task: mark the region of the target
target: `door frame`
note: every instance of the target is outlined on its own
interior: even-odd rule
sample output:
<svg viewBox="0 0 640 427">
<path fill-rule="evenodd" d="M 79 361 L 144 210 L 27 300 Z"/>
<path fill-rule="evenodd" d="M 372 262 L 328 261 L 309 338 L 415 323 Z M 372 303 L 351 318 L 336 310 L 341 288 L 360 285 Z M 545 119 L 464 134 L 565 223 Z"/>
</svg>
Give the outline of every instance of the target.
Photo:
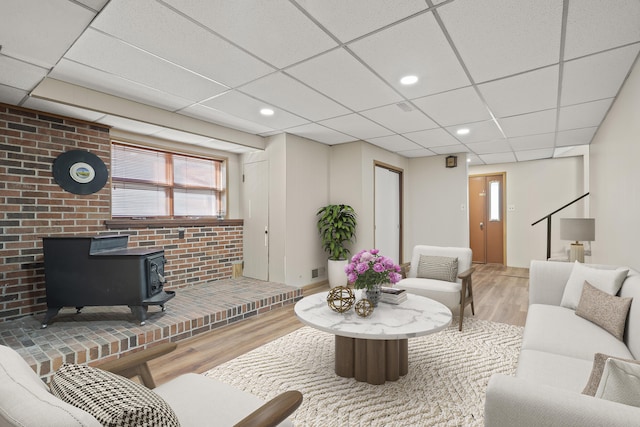
<svg viewBox="0 0 640 427">
<path fill-rule="evenodd" d="M 399 256 L 398 263 L 403 263 L 403 231 L 404 227 L 403 222 L 403 209 L 404 191 L 403 179 L 404 170 L 389 164 L 375 160 L 374 159 L 373 167 L 374 187 L 373 191 L 374 223 L 374 248 L 375 246 L 375 225 L 376 188 L 375 181 L 376 167 L 381 167 L 399 175 L 399 198 L 398 202 L 399 206 L 399 243 Z"/>
<path fill-rule="evenodd" d="M 467 175 L 467 186 L 469 186 L 469 179 L 476 177 L 483 177 L 501 175 L 503 183 L 501 204 L 502 208 L 503 228 L 503 240 L 502 244 L 503 250 L 503 260 L 502 264 L 507 267 L 507 208 L 506 204 L 507 184 L 507 174 L 505 170 L 501 172 L 493 172 L 477 174 Z M 471 209 L 470 205 L 471 203 L 471 199 L 469 194 L 469 198 L 468 202 L 469 206 L 469 212 Z M 468 225 L 469 231 L 471 226 L 470 221 L 468 221 Z"/>
</svg>

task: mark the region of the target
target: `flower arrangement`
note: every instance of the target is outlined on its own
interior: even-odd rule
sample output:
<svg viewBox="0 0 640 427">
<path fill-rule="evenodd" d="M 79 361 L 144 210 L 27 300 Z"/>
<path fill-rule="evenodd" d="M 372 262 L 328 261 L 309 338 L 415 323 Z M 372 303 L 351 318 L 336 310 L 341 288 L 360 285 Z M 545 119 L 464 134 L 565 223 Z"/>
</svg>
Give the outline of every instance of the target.
<svg viewBox="0 0 640 427">
<path fill-rule="evenodd" d="M 402 269 L 389 258 L 379 255 L 379 249 L 372 249 L 370 250 L 363 250 L 354 255 L 351 259 L 351 262 L 344 268 L 347 275 L 349 284 L 353 284 L 355 289 L 367 289 L 371 290 L 374 285 L 382 285 L 388 283 L 395 284 L 403 277 L 399 274 Z"/>
</svg>

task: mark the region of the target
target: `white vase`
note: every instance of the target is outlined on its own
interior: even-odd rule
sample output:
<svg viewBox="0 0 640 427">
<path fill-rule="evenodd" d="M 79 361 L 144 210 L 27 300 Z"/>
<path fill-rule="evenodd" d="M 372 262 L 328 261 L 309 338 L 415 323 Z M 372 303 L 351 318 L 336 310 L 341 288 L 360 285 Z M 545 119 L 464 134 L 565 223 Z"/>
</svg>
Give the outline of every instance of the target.
<svg viewBox="0 0 640 427">
<path fill-rule="evenodd" d="M 347 260 L 328 260 L 328 278 L 330 289 L 339 286 L 347 286 L 348 281 L 346 271 L 345 273 L 345 268 L 348 262 Z"/>
</svg>

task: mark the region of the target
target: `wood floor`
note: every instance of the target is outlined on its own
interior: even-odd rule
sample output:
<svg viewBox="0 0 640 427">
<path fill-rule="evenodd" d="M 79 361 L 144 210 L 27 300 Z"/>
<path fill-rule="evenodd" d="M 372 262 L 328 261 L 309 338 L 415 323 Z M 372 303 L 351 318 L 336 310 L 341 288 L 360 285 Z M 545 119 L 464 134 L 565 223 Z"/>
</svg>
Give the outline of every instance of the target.
<svg viewBox="0 0 640 427">
<path fill-rule="evenodd" d="M 297 319 L 293 310 L 293 304 L 279 309 L 179 342 L 175 351 L 150 363 L 150 367 L 157 384 L 161 384 L 181 374 L 190 372 L 201 373 L 273 340 L 285 335 L 303 326 Z M 473 284 L 475 308 L 475 318 L 522 326 L 525 322 L 528 303 L 528 269 L 490 265 L 475 265 L 476 270 L 473 274 Z M 326 290 L 322 288 L 315 288 L 304 292 L 309 293 Z M 470 307 L 466 307 L 465 316 L 470 314 Z"/>
</svg>

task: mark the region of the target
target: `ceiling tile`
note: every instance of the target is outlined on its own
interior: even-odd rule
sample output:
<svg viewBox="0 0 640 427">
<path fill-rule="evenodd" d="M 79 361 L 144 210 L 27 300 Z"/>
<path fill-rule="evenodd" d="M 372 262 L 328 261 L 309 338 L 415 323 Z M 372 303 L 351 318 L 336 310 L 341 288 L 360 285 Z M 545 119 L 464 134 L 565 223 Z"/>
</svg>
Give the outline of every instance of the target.
<svg viewBox="0 0 640 427">
<path fill-rule="evenodd" d="M 330 145 L 354 141 L 357 139 L 321 125 L 314 123 L 309 124 L 287 129 L 286 132 Z"/>
<path fill-rule="evenodd" d="M 513 153 L 509 152 L 510 153 L 503 153 L 491 154 L 479 155 L 480 159 L 486 164 L 510 163 L 516 161 L 516 157 Z"/>
<path fill-rule="evenodd" d="M 325 0 L 321 1 L 313 0 L 298 0 L 297 2 L 322 25 L 343 42 L 349 41 L 426 9 L 426 3 L 419 1 L 360 0 Z"/>
<path fill-rule="evenodd" d="M 28 95 L 27 91 L 14 88 L 9 86 L 5 86 L 0 84 L 0 102 L 15 105 L 19 105 L 22 99 Z"/>
<path fill-rule="evenodd" d="M 377 124 L 357 114 L 348 115 L 323 121 L 320 124 L 328 127 L 348 135 L 364 140 L 377 137 L 390 135 L 392 132 Z"/>
<path fill-rule="evenodd" d="M 290 77 L 279 72 L 270 75 L 255 81 L 241 88 L 241 91 L 267 102 L 277 107 L 290 111 L 294 111 L 299 115 L 311 121 L 317 121 L 347 114 L 352 112 L 339 104 Z"/>
<path fill-rule="evenodd" d="M 492 119 L 484 122 L 467 123 L 457 126 L 446 127 L 446 129 L 460 141 L 466 144 L 467 143 L 480 142 L 500 139 L 504 138 L 504 136 L 496 124 Z M 465 128 L 469 130 L 469 133 L 465 135 L 457 135 L 457 129 Z"/>
<path fill-rule="evenodd" d="M 470 83 L 462 67 L 437 23 L 432 13 L 425 13 L 355 42 L 347 46 L 352 50 L 398 91 L 408 98 L 414 98 L 466 86 Z M 402 86 L 399 81 L 405 75 L 416 75 L 419 79 L 417 83 L 409 86 Z"/>
<path fill-rule="evenodd" d="M 455 145 L 459 144 L 459 141 L 444 130 L 440 128 L 428 130 L 417 132 L 407 133 L 402 135 L 426 148 L 434 147 L 438 146 Z"/>
<path fill-rule="evenodd" d="M 412 102 L 442 126 L 448 126 L 487 120 L 491 119 L 489 112 L 485 105 L 472 87 L 467 87 L 448 92 L 416 99 Z"/>
<path fill-rule="evenodd" d="M 0 42 L 3 54 L 47 68 L 52 67 L 82 33 L 95 16 L 95 12 L 91 11 L 86 8 L 67 0 L 32 1 L 14 0 L 3 0 L 0 4 L 0 14 L 3 18 L 0 28 Z"/>
<path fill-rule="evenodd" d="M 509 143 L 505 138 L 501 140 L 466 144 L 467 147 L 473 152 L 477 154 L 484 154 L 495 153 L 508 152 L 513 151 Z"/>
<path fill-rule="evenodd" d="M 438 147 L 432 147 L 429 149 L 437 154 L 451 154 L 467 152 L 469 151 L 467 147 L 461 144 L 457 144 L 457 145 Z"/>
<path fill-rule="evenodd" d="M 271 116 L 265 116 L 259 113 L 262 108 L 273 106 L 233 90 L 201 103 L 204 105 L 222 111 L 226 112 L 237 117 L 267 126 L 273 129 L 284 129 L 308 123 L 308 121 L 285 111 L 275 108 L 275 114 Z"/>
<path fill-rule="evenodd" d="M 410 158 L 427 157 L 436 155 L 436 154 L 427 149 L 423 148 L 422 149 L 414 150 L 400 151 L 399 154 L 405 157 Z"/>
<path fill-rule="evenodd" d="M 0 75 L 2 84 L 19 89 L 23 89 L 29 91 L 32 89 L 46 76 L 47 70 L 6 56 L 0 55 Z"/>
<path fill-rule="evenodd" d="M 469 154 L 467 156 L 468 160 L 467 164 L 471 166 L 478 165 L 483 165 L 484 163 L 477 155 Z"/>
<path fill-rule="evenodd" d="M 549 148 L 553 148 L 555 143 L 555 133 L 549 133 L 545 134 L 542 134 L 518 137 L 508 139 L 512 147 L 516 151 L 520 151 L 538 149 Z"/>
<path fill-rule="evenodd" d="M 589 128 L 585 128 L 558 132 L 556 138 L 556 147 L 567 146 L 572 146 L 590 144 L 591 141 L 598 127 L 591 127 Z"/>
<path fill-rule="evenodd" d="M 361 112 L 361 114 L 378 123 L 398 133 L 404 133 L 435 128 L 439 126 L 431 120 L 420 111 L 405 103 L 406 107 L 407 106 L 413 109 L 409 111 L 404 110 L 396 104 L 392 104 L 374 109 Z"/>
<path fill-rule="evenodd" d="M 415 143 L 399 135 L 384 136 L 386 137 L 373 138 L 367 139 L 367 143 L 368 142 L 392 152 L 401 151 L 406 151 L 411 150 L 420 149 L 421 147 Z"/>
<path fill-rule="evenodd" d="M 555 131 L 557 109 L 549 110 L 503 118 L 498 120 L 506 136 L 509 138 L 528 135 L 543 134 Z"/>
<path fill-rule="evenodd" d="M 563 0 L 526 1 L 500 0 L 458 0 L 441 6 L 437 9 L 455 45 L 474 80 L 478 83 L 557 63 L 560 50 L 560 40 Z"/>
<path fill-rule="evenodd" d="M 569 1 L 564 57 L 566 60 L 635 42 L 640 41 L 640 2 L 636 0 L 619 0 L 613 1 L 591 0 Z"/>
<path fill-rule="evenodd" d="M 227 88 L 211 80 L 202 77 L 131 46 L 95 30 L 88 29 L 83 35 L 66 54 L 66 58 L 123 78 L 175 95 L 194 101 L 198 101 L 215 95 L 224 92 Z"/>
<path fill-rule="evenodd" d="M 290 68 L 287 72 L 312 87 L 347 107 L 357 111 L 373 108 L 402 101 L 400 96 L 352 56 L 343 49 L 337 49 Z"/>
<path fill-rule="evenodd" d="M 103 71 L 67 60 L 63 59 L 59 63 L 49 75 L 49 77 L 85 87 L 112 95 L 172 111 L 174 111 L 192 104 L 192 101 L 157 90 L 151 87 L 136 83 Z"/>
<path fill-rule="evenodd" d="M 560 113 L 559 117 L 558 130 L 567 130 L 595 126 L 599 126 L 604 118 L 614 98 L 610 98 L 597 101 L 574 105 L 560 108 Z"/>
<path fill-rule="evenodd" d="M 496 117 L 504 117 L 553 108 L 557 106 L 559 66 L 555 65 L 548 67 L 479 85 L 478 87 L 489 107 Z"/>
<path fill-rule="evenodd" d="M 545 148 L 543 149 L 520 151 L 516 152 L 515 155 L 518 161 L 527 161 L 534 160 L 551 158 L 553 156 L 554 148 Z"/>
<path fill-rule="evenodd" d="M 134 45 L 144 50 L 192 71 L 231 87 L 245 83 L 272 72 L 273 68 L 185 17 L 153 0 L 137 0 L 133 2 L 124 0 L 111 0 L 108 6 L 95 20 L 91 26 Z"/>
<path fill-rule="evenodd" d="M 222 111 L 221 111 L 198 104 L 180 110 L 178 113 L 191 117 L 221 125 L 246 132 L 257 134 L 260 134 L 274 130 L 270 127 L 266 126 L 237 117 Z"/>
<path fill-rule="evenodd" d="M 562 87 L 561 104 L 563 106 L 612 97 L 616 96 L 634 61 L 640 48 L 638 44 L 566 62 L 564 68 Z"/>
<path fill-rule="evenodd" d="M 33 109 L 63 116 L 72 117 L 83 120 L 93 122 L 97 121 L 106 115 L 103 113 L 58 103 L 38 98 L 29 97 L 22 106 Z"/>
<path fill-rule="evenodd" d="M 337 43 L 290 2 L 286 0 L 253 1 L 199 0 L 164 0 L 167 3 L 226 38 L 232 40 L 240 46 L 278 68 L 285 67 L 335 47 Z"/>
</svg>

